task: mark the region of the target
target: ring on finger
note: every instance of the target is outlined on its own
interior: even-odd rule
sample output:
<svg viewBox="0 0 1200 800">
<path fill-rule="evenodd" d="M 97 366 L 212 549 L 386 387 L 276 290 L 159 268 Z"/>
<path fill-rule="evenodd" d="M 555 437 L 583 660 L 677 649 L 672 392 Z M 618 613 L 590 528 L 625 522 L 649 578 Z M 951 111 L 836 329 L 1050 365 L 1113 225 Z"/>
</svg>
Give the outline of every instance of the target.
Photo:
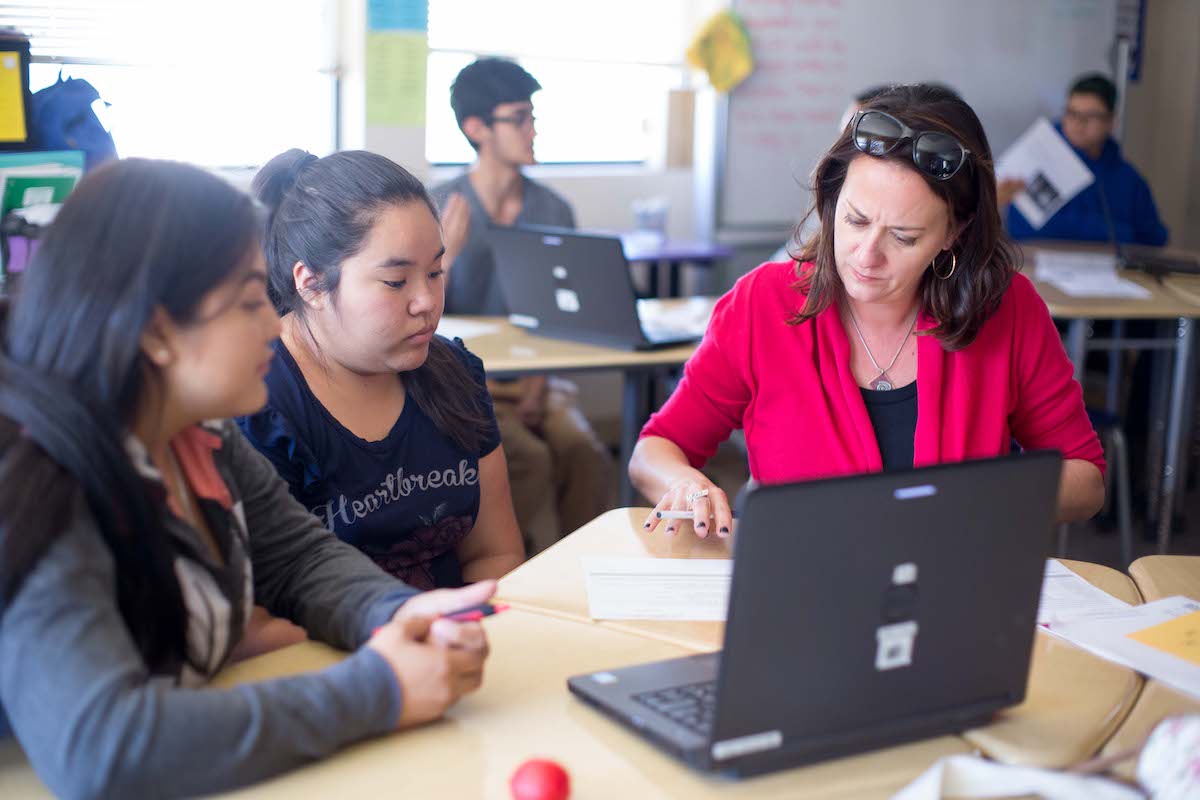
<svg viewBox="0 0 1200 800">
<path fill-rule="evenodd" d="M 702 489 L 691 493 L 686 496 L 686 502 L 691 503 L 698 499 L 709 496 L 709 489 Z"/>
</svg>

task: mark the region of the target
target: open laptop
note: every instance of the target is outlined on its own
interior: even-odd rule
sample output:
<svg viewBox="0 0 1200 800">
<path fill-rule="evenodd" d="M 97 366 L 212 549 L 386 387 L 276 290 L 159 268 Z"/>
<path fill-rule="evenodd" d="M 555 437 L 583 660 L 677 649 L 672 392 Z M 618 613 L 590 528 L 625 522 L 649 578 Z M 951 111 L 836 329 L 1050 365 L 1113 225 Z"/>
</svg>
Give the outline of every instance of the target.
<svg viewBox="0 0 1200 800">
<path fill-rule="evenodd" d="M 998 710 L 1020 702 L 1025 694 L 1044 564 L 1053 537 L 1061 456 L 1055 452 L 1038 452 L 913 470 L 754 488 L 744 495 L 737 534 L 723 651 L 575 676 L 567 681 L 572 693 L 698 769 L 741 776 L 799 765 L 978 726 Z"/>
<path fill-rule="evenodd" d="M 686 304 L 677 315 L 651 313 L 661 305 L 656 301 L 638 301 L 619 237 L 543 226 L 492 227 L 489 231 L 496 262 L 496 277 L 504 294 L 513 323 L 538 334 L 625 349 L 650 349 L 697 341 L 703 334 L 707 315 L 688 314 Z"/>
</svg>

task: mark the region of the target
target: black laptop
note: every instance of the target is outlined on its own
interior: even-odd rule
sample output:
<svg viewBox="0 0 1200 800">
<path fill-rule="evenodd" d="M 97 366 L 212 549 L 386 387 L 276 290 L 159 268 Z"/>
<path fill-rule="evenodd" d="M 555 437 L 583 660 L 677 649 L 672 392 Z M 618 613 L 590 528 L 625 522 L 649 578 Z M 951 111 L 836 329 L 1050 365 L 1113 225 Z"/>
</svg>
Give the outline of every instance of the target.
<svg viewBox="0 0 1200 800">
<path fill-rule="evenodd" d="M 510 321 L 537 334 L 624 349 L 650 349 L 693 342 L 702 337 L 707 315 L 688 314 L 686 304 L 680 310 L 685 313 L 653 313 L 662 309 L 660 302 L 638 300 L 619 237 L 544 226 L 495 226 L 488 230 L 496 262 L 496 277 L 506 298 Z"/>
<path fill-rule="evenodd" d="M 999 710 L 1020 702 L 1025 694 L 1044 564 L 1053 538 L 1061 458 L 1056 452 L 1040 452 L 912 470 L 755 488 L 744 495 L 737 534 L 723 651 L 575 676 L 567 681 L 572 693 L 699 770 L 743 776 L 856 753 L 977 726 Z"/>
</svg>

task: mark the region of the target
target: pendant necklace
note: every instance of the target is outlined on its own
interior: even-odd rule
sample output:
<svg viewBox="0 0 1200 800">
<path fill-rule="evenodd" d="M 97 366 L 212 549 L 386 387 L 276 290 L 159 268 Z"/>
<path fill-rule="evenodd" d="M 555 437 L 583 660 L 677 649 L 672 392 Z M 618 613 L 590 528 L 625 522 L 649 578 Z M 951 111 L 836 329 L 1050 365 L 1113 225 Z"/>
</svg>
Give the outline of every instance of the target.
<svg viewBox="0 0 1200 800">
<path fill-rule="evenodd" d="M 909 329 L 896 352 L 887 367 L 881 368 L 871 352 L 859 327 L 853 311 L 847 302 L 847 309 L 853 326 L 867 355 L 878 374 L 868 385 L 870 389 L 877 391 L 889 391 L 895 388 L 888 372 L 896 362 L 898 358 L 914 329 L 917 318 L 915 310 Z"/>
</svg>

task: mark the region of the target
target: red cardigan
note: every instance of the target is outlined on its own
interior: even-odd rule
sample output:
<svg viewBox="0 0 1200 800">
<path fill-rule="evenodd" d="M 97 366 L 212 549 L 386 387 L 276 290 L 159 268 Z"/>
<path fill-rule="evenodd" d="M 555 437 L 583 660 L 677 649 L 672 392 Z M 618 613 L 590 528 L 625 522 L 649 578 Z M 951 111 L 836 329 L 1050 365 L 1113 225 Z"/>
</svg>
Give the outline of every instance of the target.
<svg viewBox="0 0 1200 800">
<path fill-rule="evenodd" d="M 791 287 L 798 277 L 792 262 L 766 263 L 747 274 L 718 302 L 703 341 L 685 367 L 683 380 L 661 410 L 652 416 L 640 435 L 664 437 L 681 447 L 693 467 L 701 467 L 735 427 L 744 427 L 751 473 L 759 482 L 774 483 L 882 470 L 881 454 L 860 390 L 851 372 L 849 341 L 835 304 L 802 325 L 790 326 L 785 321 L 804 304 L 804 295 Z M 1084 409 L 1081 389 L 1046 306 L 1026 277 L 1017 273 L 995 313 L 984 324 L 968 348 L 948 353 L 932 335 L 918 338 L 917 417 L 914 444 L 915 467 L 1008 453 L 1013 438 L 1025 449 L 1057 448 L 1065 459 L 1085 459 L 1104 469 L 1103 451 Z M 916 330 L 935 328 L 934 321 L 922 312 Z"/>
</svg>

